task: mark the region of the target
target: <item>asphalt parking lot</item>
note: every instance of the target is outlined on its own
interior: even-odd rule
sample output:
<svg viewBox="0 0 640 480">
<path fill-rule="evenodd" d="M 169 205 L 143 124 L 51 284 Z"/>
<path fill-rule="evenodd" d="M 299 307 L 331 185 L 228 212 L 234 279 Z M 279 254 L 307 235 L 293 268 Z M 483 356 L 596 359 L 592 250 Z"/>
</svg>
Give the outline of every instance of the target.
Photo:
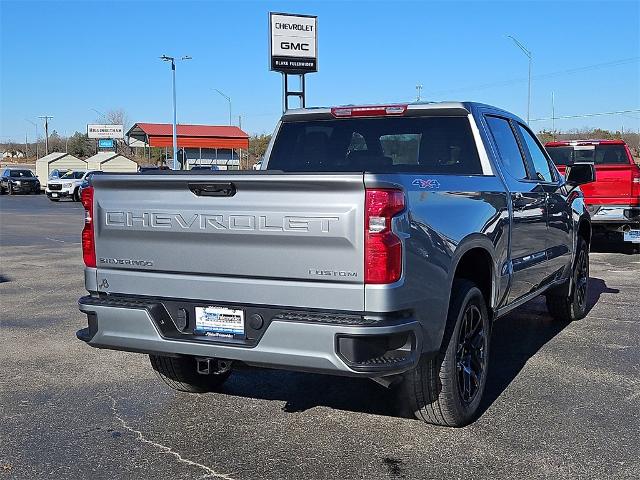
<svg viewBox="0 0 640 480">
<path fill-rule="evenodd" d="M 219 394 L 191 395 L 173 392 L 157 381 L 145 355 L 91 349 L 75 338 L 75 330 L 86 326 L 85 316 L 77 310 L 76 300 L 84 294 L 79 236 L 84 217 L 81 205 L 69 202 L 52 203 L 44 195 L 0 197 L 0 478 L 172 478 L 276 479 L 519 478 L 638 478 L 640 462 L 640 255 L 631 255 L 610 244 L 595 244 L 591 258 L 590 311 L 586 319 L 569 325 L 553 324 L 542 302 L 537 300 L 495 323 L 485 410 L 479 420 L 465 429 L 436 428 L 399 415 L 394 406 L 394 395 L 372 382 L 269 370 L 244 370 L 234 373 Z"/>
</svg>

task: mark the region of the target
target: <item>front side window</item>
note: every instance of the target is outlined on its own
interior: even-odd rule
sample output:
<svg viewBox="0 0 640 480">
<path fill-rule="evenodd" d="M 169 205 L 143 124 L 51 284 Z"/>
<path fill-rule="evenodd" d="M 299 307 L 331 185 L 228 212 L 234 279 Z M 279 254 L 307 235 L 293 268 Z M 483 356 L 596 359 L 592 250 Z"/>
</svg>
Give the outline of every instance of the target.
<svg viewBox="0 0 640 480">
<path fill-rule="evenodd" d="M 545 154 L 532 135 L 525 127 L 520 124 L 517 124 L 518 129 L 523 140 L 534 170 L 533 175 L 533 179 L 548 182 L 554 182 L 554 177 L 551 171 L 551 168 Z"/>
<path fill-rule="evenodd" d="M 396 173 L 405 172 L 474 175 L 483 173 L 468 117 L 380 117 L 375 118 L 357 118 L 288 122 L 283 123 L 274 143 L 268 166 L 270 170 L 281 170 L 287 172 L 353 172 Z"/>
<path fill-rule="evenodd" d="M 503 166 L 509 175 L 518 180 L 527 179 L 527 173 L 523 157 L 512 129 L 508 121 L 504 118 L 492 116 L 486 116 L 486 120 L 498 150 L 501 160 Z"/>
</svg>

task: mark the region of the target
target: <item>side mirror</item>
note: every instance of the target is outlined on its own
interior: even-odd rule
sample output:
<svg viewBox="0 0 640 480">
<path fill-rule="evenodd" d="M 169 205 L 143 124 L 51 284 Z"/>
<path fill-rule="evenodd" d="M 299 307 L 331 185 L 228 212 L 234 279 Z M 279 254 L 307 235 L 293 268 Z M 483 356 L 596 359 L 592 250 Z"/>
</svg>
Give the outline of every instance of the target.
<svg viewBox="0 0 640 480">
<path fill-rule="evenodd" d="M 596 180 L 596 171 L 593 163 L 589 162 L 579 162 L 566 166 L 565 177 L 566 183 L 571 186 L 577 186 L 593 182 Z"/>
</svg>

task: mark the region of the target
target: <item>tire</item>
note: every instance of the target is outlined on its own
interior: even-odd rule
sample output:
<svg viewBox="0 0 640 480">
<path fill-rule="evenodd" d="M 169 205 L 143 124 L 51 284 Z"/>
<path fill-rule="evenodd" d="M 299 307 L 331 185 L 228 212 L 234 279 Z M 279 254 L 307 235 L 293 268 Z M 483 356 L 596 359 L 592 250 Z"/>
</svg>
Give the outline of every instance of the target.
<svg viewBox="0 0 640 480">
<path fill-rule="evenodd" d="M 477 286 L 471 281 L 461 279 L 454 281 L 446 328 L 440 352 L 435 356 L 422 358 L 416 368 L 404 374 L 401 390 L 402 399 L 417 418 L 434 425 L 454 427 L 461 427 L 469 424 L 476 418 L 485 388 L 488 368 L 491 323 L 483 295 Z M 470 330 L 472 335 L 468 336 L 464 332 Z"/>
<path fill-rule="evenodd" d="M 203 393 L 217 390 L 226 380 L 230 376 L 230 371 L 218 374 L 202 375 L 197 373 L 196 368 L 196 361 L 194 357 L 187 356 L 177 357 L 169 357 L 153 355 L 149 355 L 151 365 L 158 376 L 164 383 L 174 390 L 191 393 Z"/>
<path fill-rule="evenodd" d="M 589 250 L 588 245 L 583 238 L 579 238 L 576 252 L 575 263 L 572 269 L 572 286 L 568 294 L 565 292 L 557 294 L 553 292 L 546 294 L 546 300 L 547 308 L 553 319 L 560 322 L 567 323 L 585 318 L 587 311 L 589 269 Z"/>
<path fill-rule="evenodd" d="M 7 187 L 7 193 L 8 195 L 12 195 L 14 194 L 12 190 L 12 188 L 10 184 L 8 184 Z"/>
<path fill-rule="evenodd" d="M 72 198 L 73 201 L 75 202 L 79 202 L 80 200 L 79 190 L 80 189 L 76 188 L 73 193 Z"/>
</svg>

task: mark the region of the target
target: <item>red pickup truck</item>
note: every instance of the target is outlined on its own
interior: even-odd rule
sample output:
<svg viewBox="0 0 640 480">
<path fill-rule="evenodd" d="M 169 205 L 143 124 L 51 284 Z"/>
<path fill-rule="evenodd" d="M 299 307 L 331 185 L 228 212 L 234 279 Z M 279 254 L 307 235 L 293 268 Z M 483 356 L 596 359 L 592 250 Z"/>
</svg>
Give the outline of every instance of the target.
<svg viewBox="0 0 640 480">
<path fill-rule="evenodd" d="M 596 182 L 581 186 L 591 216 L 593 229 L 597 230 L 622 233 L 624 241 L 634 243 L 636 251 L 640 245 L 640 168 L 634 161 L 626 143 L 621 140 L 572 140 L 548 142 L 544 145 L 560 172 L 564 174 L 567 167 L 576 162 L 594 162 L 596 171 Z"/>
</svg>

